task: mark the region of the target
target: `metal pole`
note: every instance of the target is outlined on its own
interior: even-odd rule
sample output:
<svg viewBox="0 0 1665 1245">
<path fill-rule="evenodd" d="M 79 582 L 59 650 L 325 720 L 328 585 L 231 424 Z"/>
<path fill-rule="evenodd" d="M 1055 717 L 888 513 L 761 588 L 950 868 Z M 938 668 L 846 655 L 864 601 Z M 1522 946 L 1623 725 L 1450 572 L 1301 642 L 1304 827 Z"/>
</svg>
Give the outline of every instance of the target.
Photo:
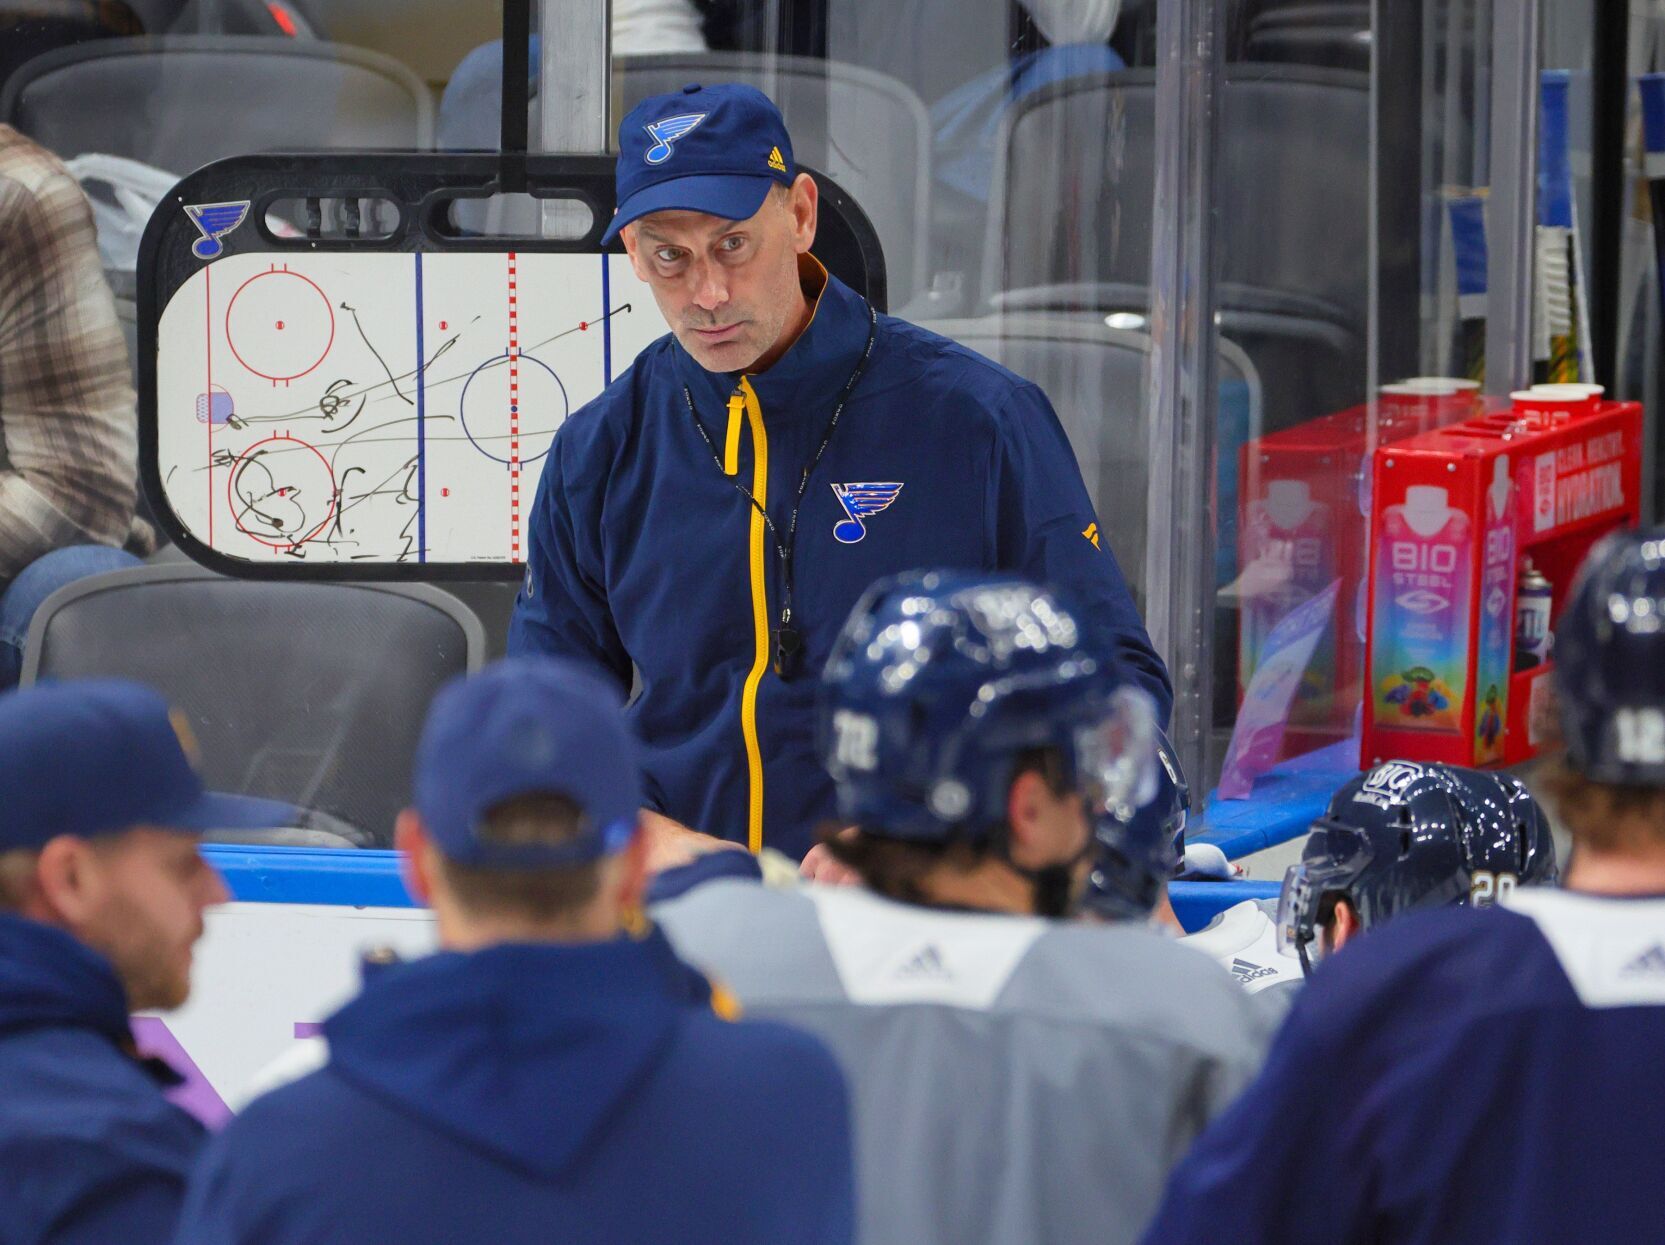
<svg viewBox="0 0 1665 1245">
<path fill-rule="evenodd" d="M 1503 395 L 1530 382 L 1532 373 L 1535 249 L 1540 0 L 1510 0 L 1493 5 L 1488 228 L 1487 390 Z"/>
<path fill-rule="evenodd" d="M 1624 223 L 1627 218 L 1624 135 L 1629 92 L 1628 43 L 1630 17 L 1628 0 L 1596 0 L 1591 65 L 1592 117 L 1592 193 L 1590 308 L 1594 379 L 1607 386 L 1609 394 L 1617 396 Z"/>
<path fill-rule="evenodd" d="M 609 106 L 609 78 L 611 51 L 611 0 L 539 0 L 540 62 L 539 93 L 541 128 L 540 150 L 553 153 L 593 154 L 608 151 L 610 143 Z"/>
<path fill-rule="evenodd" d="M 1372 292 L 1367 336 L 1375 366 L 1367 368 L 1366 380 L 1372 393 L 1378 379 L 1415 375 L 1419 372 L 1425 185 L 1423 178 L 1424 123 L 1438 123 L 1433 108 L 1424 109 L 1432 95 L 1424 90 L 1424 16 L 1421 3 L 1396 5 L 1387 0 L 1372 4 L 1372 28 L 1375 33 L 1371 116 L 1373 200 Z"/>
<path fill-rule="evenodd" d="M 546 153 L 589 154 L 608 152 L 611 144 L 610 106 L 611 0 L 538 0 L 540 41 L 539 90 L 541 133 L 537 147 Z M 545 237 L 574 237 L 587 231 L 589 210 L 569 200 L 555 199 L 543 203 L 543 230 Z"/>
<path fill-rule="evenodd" d="M 1213 217 L 1218 102 L 1222 80 L 1223 8 L 1214 0 L 1164 0 L 1157 15 L 1156 152 L 1152 246 L 1148 533 L 1146 569 L 1148 627 L 1168 665 L 1176 694 L 1170 737 L 1194 792 L 1210 785 L 1215 527 L 1210 505 L 1217 413 L 1215 320 L 1217 271 Z"/>
</svg>

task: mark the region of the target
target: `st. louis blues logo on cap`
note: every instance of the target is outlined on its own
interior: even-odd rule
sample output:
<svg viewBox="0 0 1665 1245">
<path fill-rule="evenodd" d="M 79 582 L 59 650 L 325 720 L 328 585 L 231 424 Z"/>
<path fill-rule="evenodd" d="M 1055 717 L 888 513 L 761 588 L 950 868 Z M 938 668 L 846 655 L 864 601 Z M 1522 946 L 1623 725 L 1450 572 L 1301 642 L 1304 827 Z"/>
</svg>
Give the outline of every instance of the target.
<svg viewBox="0 0 1665 1245">
<path fill-rule="evenodd" d="M 669 117 L 647 124 L 644 128 L 655 141 L 643 157 L 648 164 L 655 165 L 661 164 L 673 154 L 673 144 L 695 128 L 707 117 L 707 113 L 690 113 Z"/>
<path fill-rule="evenodd" d="M 250 208 L 250 201 L 242 201 L 197 205 L 186 205 L 183 209 L 204 236 L 192 244 L 191 251 L 199 259 L 210 260 L 221 254 L 224 248 L 220 239 L 240 225 L 246 217 Z"/>
<path fill-rule="evenodd" d="M 903 486 L 903 482 L 864 482 L 845 484 L 833 483 L 831 487 L 848 518 L 835 524 L 832 534 L 839 543 L 852 544 L 860 541 L 867 535 L 863 519 L 881 512 L 894 502 Z"/>
</svg>

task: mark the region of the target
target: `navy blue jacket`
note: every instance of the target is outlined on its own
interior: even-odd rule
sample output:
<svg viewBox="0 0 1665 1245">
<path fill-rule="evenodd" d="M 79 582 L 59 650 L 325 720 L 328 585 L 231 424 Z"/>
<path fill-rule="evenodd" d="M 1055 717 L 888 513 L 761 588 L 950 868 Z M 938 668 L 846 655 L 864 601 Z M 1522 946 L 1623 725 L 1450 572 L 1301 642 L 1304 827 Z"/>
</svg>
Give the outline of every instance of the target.
<svg viewBox="0 0 1665 1245">
<path fill-rule="evenodd" d="M 1145 1245 L 1312 1245 L 1658 1241 L 1665 1238 L 1665 1058 L 1665 899 L 1602 899 L 1544 890 L 1516 893 L 1507 909 L 1450 908 L 1411 914 L 1363 938 L 1320 966 L 1296 1001 L 1261 1077 L 1204 1133 L 1175 1174 Z"/>
<path fill-rule="evenodd" d="M 832 411 L 866 345 L 870 323 L 866 301 L 808 260 L 805 286 L 825 280 L 810 326 L 771 369 L 750 376 L 705 372 L 669 334 L 645 349 L 624 375 L 562 425 L 545 464 L 529 529 L 528 568 L 509 635 L 510 652 L 540 651 L 595 663 L 629 690 L 634 665 L 642 687 L 629 713 L 643 746 L 648 800 L 665 814 L 708 833 L 802 857 L 819 822 L 834 815 L 832 787 L 815 751 L 814 706 L 819 673 L 858 596 L 878 577 L 924 567 L 1016 571 L 1054 587 L 1078 607 L 1098 638 L 1157 699 L 1165 723 L 1170 690 L 1111 550 L 1101 535 L 1073 453 L 1047 398 L 1037 387 L 964 347 L 901 320 L 880 315 L 870 361 L 805 489 L 796 535 L 793 622 L 804 644 L 795 674 L 783 679 L 770 669 L 782 607 L 781 556 L 800 481 L 826 434 Z M 738 482 L 763 502 L 776 535 L 735 487 Z M 711 444 L 699 434 L 683 387 Z"/>
<path fill-rule="evenodd" d="M 61 930 L 0 913 L 0 1205 L 0 1245 L 149 1245 L 169 1240 L 190 1168 L 206 1135 L 198 1121 L 164 1099 L 163 1086 L 178 1082 L 162 1065 L 133 1056 L 125 992 L 108 961 Z"/>
<path fill-rule="evenodd" d="M 814 1039 L 776 1023 L 722 1020 L 704 979 L 680 962 L 657 931 L 644 938 L 581 946 L 503 945 L 468 954 L 447 952 L 371 974 L 363 994 L 324 1024 L 331 1060 L 324 1069 L 256 1101 L 213 1142 L 190 1188 L 177 1240 L 183 1245 L 322 1245 L 354 1243 L 544 1245 L 550 1242 L 677 1242 L 681 1245 L 848 1245 L 854 1216 L 846 1088 L 832 1058 Z"/>
</svg>

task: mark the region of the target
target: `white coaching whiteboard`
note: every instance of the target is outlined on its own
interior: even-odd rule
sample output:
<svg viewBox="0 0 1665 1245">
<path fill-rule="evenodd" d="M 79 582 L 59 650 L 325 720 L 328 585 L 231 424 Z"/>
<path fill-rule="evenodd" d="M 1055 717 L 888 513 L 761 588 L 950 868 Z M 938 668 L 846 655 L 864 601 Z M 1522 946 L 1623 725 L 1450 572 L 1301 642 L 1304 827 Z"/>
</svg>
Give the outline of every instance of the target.
<svg viewBox="0 0 1665 1245">
<path fill-rule="evenodd" d="M 540 471 L 557 427 L 622 372 L 642 348 L 668 331 L 649 290 L 635 278 L 626 256 L 567 253 L 306 253 L 229 253 L 194 272 L 167 298 L 156 336 L 156 473 L 177 520 L 198 541 L 225 557 L 251 562 L 498 563 L 524 561 L 527 524 Z"/>
</svg>

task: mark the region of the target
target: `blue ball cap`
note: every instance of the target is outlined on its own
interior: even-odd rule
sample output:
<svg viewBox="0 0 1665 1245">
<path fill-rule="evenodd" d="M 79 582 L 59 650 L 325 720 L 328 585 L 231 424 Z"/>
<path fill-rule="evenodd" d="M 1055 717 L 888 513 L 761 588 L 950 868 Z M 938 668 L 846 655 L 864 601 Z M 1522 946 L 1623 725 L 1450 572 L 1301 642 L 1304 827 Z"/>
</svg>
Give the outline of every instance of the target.
<svg viewBox="0 0 1665 1245">
<path fill-rule="evenodd" d="M 582 863 L 623 850 L 635 830 L 642 801 L 638 749 L 624 720 L 619 694 L 610 683 L 574 664 L 550 658 L 526 657 L 498 661 L 476 675 L 452 681 L 434 698 L 415 758 L 414 805 L 444 857 L 462 864 L 505 869 L 543 869 Z M 477 830 L 489 809 L 511 799 L 532 794 L 561 795 L 581 808 L 586 829 L 578 838 L 559 845 L 503 845 L 482 840 Z"/>
<path fill-rule="evenodd" d="M 734 83 L 709 86 L 689 85 L 679 92 L 649 97 L 629 113 L 620 126 L 616 182 L 617 212 L 603 236 L 603 244 L 613 241 L 622 227 L 645 215 L 666 210 L 690 210 L 733 220 L 747 220 L 760 209 L 772 184 L 792 185 L 796 172 L 790 140 L 780 111 L 765 94 L 753 87 Z"/>
<path fill-rule="evenodd" d="M 195 744 L 183 717 L 172 713 L 158 692 L 133 681 L 111 679 L 55 682 L 0 694 L 0 851 L 38 848 L 62 834 L 90 837 L 120 833 L 140 826 L 193 833 L 210 830 L 264 828 L 286 823 L 293 811 L 275 803 L 207 793 L 194 766 Z"/>
</svg>

